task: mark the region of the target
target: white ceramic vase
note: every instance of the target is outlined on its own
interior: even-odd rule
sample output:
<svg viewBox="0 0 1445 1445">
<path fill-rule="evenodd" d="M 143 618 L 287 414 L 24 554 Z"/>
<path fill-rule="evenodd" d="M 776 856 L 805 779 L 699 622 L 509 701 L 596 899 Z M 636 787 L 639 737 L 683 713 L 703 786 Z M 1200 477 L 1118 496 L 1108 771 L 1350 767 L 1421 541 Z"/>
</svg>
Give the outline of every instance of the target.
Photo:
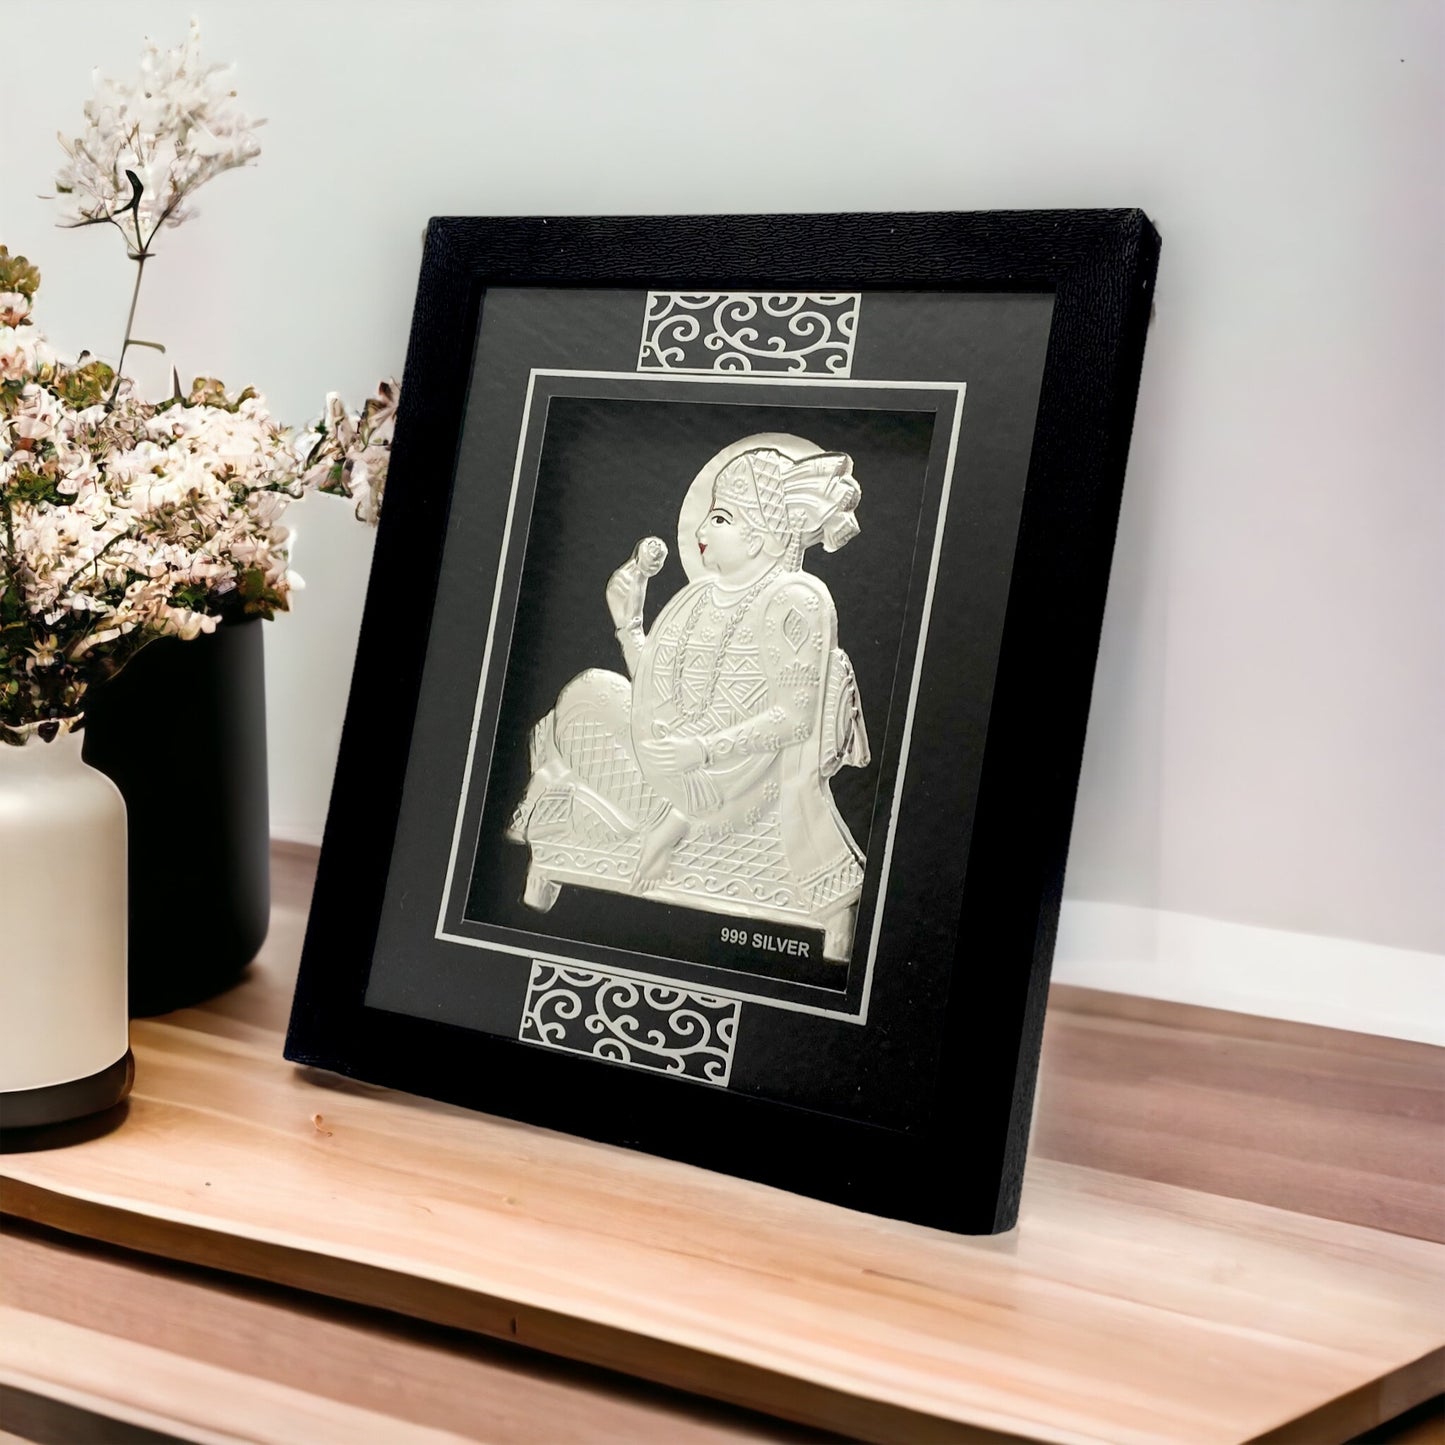
<svg viewBox="0 0 1445 1445">
<path fill-rule="evenodd" d="M 128 1045 L 126 811 L 119 791 L 109 779 L 83 762 L 77 718 L 7 729 L 0 745 L 0 1126 L 9 1129 L 51 1124 L 108 1109 L 128 1092 L 133 1068 Z"/>
</svg>

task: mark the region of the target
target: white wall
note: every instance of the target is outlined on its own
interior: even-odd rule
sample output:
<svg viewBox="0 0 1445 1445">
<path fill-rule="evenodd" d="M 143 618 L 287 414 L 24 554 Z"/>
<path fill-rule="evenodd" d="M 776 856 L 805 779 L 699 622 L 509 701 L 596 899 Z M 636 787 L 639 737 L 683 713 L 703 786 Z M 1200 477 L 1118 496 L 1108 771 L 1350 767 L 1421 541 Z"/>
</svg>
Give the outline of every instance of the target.
<svg viewBox="0 0 1445 1445">
<path fill-rule="evenodd" d="M 111 233 L 54 231 L 44 202 L 59 129 L 74 126 L 92 67 L 129 68 L 142 34 L 178 38 L 198 8 L 212 53 L 236 60 L 242 100 L 269 119 L 260 166 L 215 182 L 195 223 L 166 236 L 142 304 L 143 332 L 166 339 L 183 368 L 261 385 L 282 417 L 303 419 L 330 387 L 357 396 L 402 360 L 423 222 L 432 213 L 562 213 L 1142 205 L 1165 241 L 1070 863 L 1071 898 L 1293 933 L 1371 944 L 1314 980 L 1383 1029 L 1368 1000 L 1396 976 L 1379 959 L 1445 953 L 1445 609 L 1442 605 L 1445 189 L 1439 160 L 1445 8 L 1429 1 L 1013 0 L 731 0 L 578 0 L 574 3 L 8 0 L 0 125 L 0 237 L 44 268 L 43 319 L 57 343 L 113 349 L 124 317 L 130 269 Z M 343 505 L 316 498 L 300 509 L 297 563 L 311 586 L 268 636 L 274 823 L 291 837 L 320 834 L 370 544 Z M 1130 986 L 1167 993 L 1170 960 L 1144 951 Z M 1422 1006 L 1404 982 L 1394 1012 Z"/>
</svg>

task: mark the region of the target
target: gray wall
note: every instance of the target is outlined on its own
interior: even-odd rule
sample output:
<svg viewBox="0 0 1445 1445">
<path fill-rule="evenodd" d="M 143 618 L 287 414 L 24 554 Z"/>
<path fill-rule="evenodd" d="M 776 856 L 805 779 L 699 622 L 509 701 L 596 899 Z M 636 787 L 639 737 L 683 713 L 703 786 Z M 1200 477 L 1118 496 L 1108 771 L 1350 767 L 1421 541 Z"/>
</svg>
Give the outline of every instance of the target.
<svg viewBox="0 0 1445 1445">
<path fill-rule="evenodd" d="M 208 50 L 237 64 L 242 101 L 269 118 L 258 168 L 220 178 L 201 198 L 201 218 L 165 236 L 147 278 L 139 331 L 166 340 L 180 368 L 258 384 L 288 420 L 312 415 L 329 387 L 357 397 L 402 361 L 422 225 L 431 213 L 1145 206 L 1166 239 L 1067 883 L 1071 896 L 1444 952 L 1445 678 L 1442 271 L 1445 225 L 1439 147 L 1444 12 L 1438 4 L 1152 0 L 824 3 L 790 0 L 477 4 L 250 1 L 204 7 Z M 113 351 L 123 324 L 131 271 L 111 231 L 55 231 L 45 202 L 59 129 L 76 129 L 91 66 L 130 69 L 143 34 L 179 40 L 195 0 L 9 0 L 6 83 L 0 87 L 0 237 L 43 267 L 41 320 L 59 346 Z M 342 504 L 320 498 L 298 509 L 296 563 L 310 585 L 268 637 L 274 824 L 290 837 L 320 836 L 371 540 Z"/>
</svg>

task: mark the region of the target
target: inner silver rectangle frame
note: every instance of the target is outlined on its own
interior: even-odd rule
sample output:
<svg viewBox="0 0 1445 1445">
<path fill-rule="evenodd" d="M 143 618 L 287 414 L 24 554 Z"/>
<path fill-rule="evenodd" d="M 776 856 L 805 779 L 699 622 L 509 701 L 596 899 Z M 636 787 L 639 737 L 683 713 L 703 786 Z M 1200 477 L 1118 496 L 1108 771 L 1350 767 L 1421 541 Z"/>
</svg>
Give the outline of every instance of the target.
<svg viewBox="0 0 1445 1445">
<path fill-rule="evenodd" d="M 768 997 L 751 992 L 708 984 L 705 991 L 710 995 L 861 1024 L 866 1024 L 905 778 L 953 478 L 966 384 L 960 382 L 874 380 L 739 374 L 696 374 L 532 368 L 529 374 L 485 646 L 447 870 L 434 938 L 439 941 L 606 972 L 643 981 L 691 988 L 675 976 L 601 964 L 595 960 L 447 933 L 446 923 L 457 862 L 497 624 L 536 381 L 539 376 L 603 380 L 661 381 L 674 384 L 747 385 L 951 391 L 957 393 L 924 602 L 918 646 L 908 697 L 895 789 L 882 861 L 859 1012 Z"/>
</svg>

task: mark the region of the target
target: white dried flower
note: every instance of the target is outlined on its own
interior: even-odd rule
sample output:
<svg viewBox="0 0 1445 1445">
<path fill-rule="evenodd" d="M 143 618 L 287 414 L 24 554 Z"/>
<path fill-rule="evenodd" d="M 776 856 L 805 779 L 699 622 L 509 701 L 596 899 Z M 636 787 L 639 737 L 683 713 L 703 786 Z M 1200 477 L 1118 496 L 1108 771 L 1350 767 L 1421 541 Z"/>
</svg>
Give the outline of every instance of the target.
<svg viewBox="0 0 1445 1445">
<path fill-rule="evenodd" d="M 348 413 L 338 393 L 328 393 L 324 415 L 298 437 L 296 446 L 301 482 L 305 487 L 352 498 L 358 519 L 374 525 L 379 519 L 389 465 L 400 387 L 394 379 L 382 381 L 358 414 Z"/>
<path fill-rule="evenodd" d="M 0 326 L 11 328 L 18 327 L 24 324 L 30 313 L 30 302 L 26 295 L 18 291 L 0 291 Z"/>
<path fill-rule="evenodd" d="M 40 369 L 52 356 L 41 332 L 30 323 L 14 326 L 0 324 L 0 381 L 15 381 L 29 376 Z"/>
<path fill-rule="evenodd" d="M 261 151 L 254 133 L 260 123 L 241 112 L 229 81 L 230 67 L 206 63 L 201 56 L 199 25 L 193 21 L 188 41 L 182 46 L 165 50 L 147 40 L 136 78 L 123 83 L 95 73 L 95 95 L 84 104 L 85 128 L 79 136 L 59 139 L 68 159 L 54 180 L 62 202 L 62 224 L 81 225 L 112 221 L 121 226 L 136 253 L 144 253 L 161 225 L 179 225 L 195 213 L 189 198 L 214 176 L 252 161 Z"/>
<path fill-rule="evenodd" d="M 12 726 L 76 712 L 87 687 L 118 669 L 141 646 L 158 635 L 190 638 L 213 630 L 225 613 L 267 616 L 285 608 L 296 581 L 289 572 L 284 508 L 300 491 L 291 436 L 271 419 L 261 398 L 249 390 L 233 397 L 215 381 L 199 379 L 188 395 L 153 405 L 96 360 L 72 367 L 49 360 L 26 375 L 0 381 L 0 683 L 0 723 Z M 13 356 L 41 354 L 30 338 Z M 4 265 L 24 266 L 23 258 L 2 258 Z"/>
</svg>

